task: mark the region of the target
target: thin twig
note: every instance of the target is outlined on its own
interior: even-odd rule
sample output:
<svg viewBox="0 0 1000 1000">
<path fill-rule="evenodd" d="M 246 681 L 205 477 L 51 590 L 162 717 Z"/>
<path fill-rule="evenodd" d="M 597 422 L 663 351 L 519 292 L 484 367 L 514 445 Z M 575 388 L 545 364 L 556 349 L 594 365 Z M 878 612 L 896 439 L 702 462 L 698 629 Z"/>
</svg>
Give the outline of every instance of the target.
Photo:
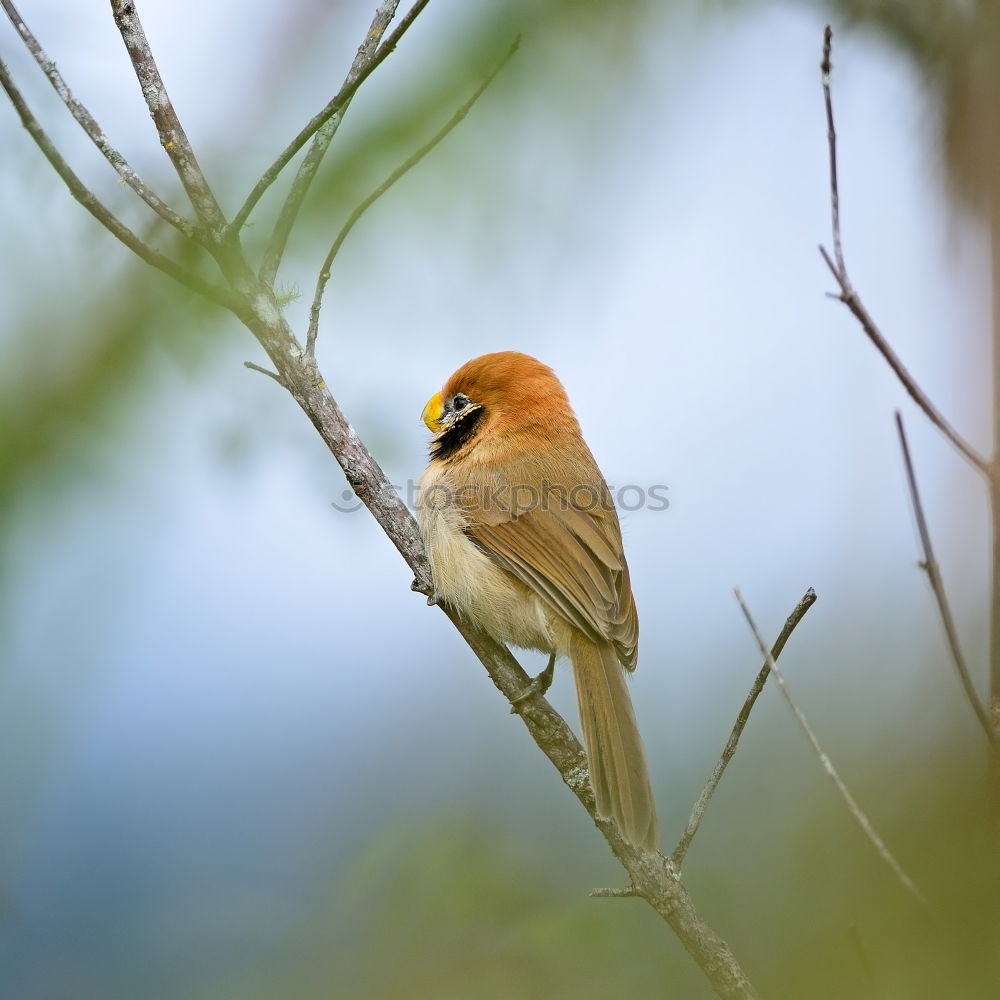
<svg viewBox="0 0 1000 1000">
<path fill-rule="evenodd" d="M 757 699 L 764 687 L 770 671 L 769 663 L 765 661 L 750 690 L 738 715 L 728 740 L 712 773 L 693 808 L 683 834 L 671 856 L 675 864 L 680 869 L 688 849 L 699 828 L 712 796 L 737 748 L 738 743 Z M 787 619 L 770 652 L 776 662 L 793 631 L 817 599 L 815 591 L 810 586 Z"/>
<path fill-rule="evenodd" d="M 202 170 L 171 102 L 145 35 L 136 7 L 135 0 L 110 0 L 113 16 L 121 35 L 161 142 L 190 200 L 199 221 L 207 230 L 219 238 L 225 229 L 226 220 Z"/>
<path fill-rule="evenodd" d="M 915 884 L 890 851 L 854 798 L 819 742 L 802 711 L 794 700 L 784 678 L 766 645 L 738 588 L 733 591 L 757 643 L 758 647 L 795 717 L 810 743 L 824 770 L 833 782 L 851 814 L 883 860 L 890 868 L 902 884 L 923 906 L 928 907 L 927 902 Z"/>
<path fill-rule="evenodd" d="M 846 275 L 846 268 L 842 249 L 839 204 L 839 194 L 836 143 L 836 134 L 834 123 L 830 82 L 832 70 L 831 56 L 832 42 L 832 27 L 827 25 L 824 31 L 823 56 L 821 64 L 822 81 L 826 114 L 828 139 L 832 221 L 834 250 L 838 268 L 841 273 Z"/>
<path fill-rule="evenodd" d="M 934 554 L 927 521 L 917 484 L 914 468 L 901 414 L 896 410 L 895 420 L 905 466 L 910 495 L 924 556 L 921 567 L 926 571 L 944 629 L 948 646 L 957 672 L 967 698 L 988 739 L 992 742 L 996 739 L 986 710 L 976 691 L 963 654 L 938 564 Z"/>
<path fill-rule="evenodd" d="M 272 379 L 284 388 L 288 388 L 284 381 L 279 374 L 267 368 L 250 361 L 244 361 L 244 367 L 264 375 Z"/>
<path fill-rule="evenodd" d="M 118 219 L 82 182 L 58 151 L 28 107 L 21 94 L 14 84 L 6 65 L 0 60 L 0 86 L 7 94 L 26 129 L 75 199 L 112 234 L 144 261 L 210 300 L 235 312 L 239 313 L 239 303 L 228 289 L 209 283 L 196 274 L 187 270 L 171 259 L 152 249 Z"/>
<path fill-rule="evenodd" d="M 300 164 L 273 228 L 265 250 L 259 270 L 259 278 L 266 283 L 273 283 L 295 222 L 322 161 L 341 123 L 349 105 L 349 100 L 344 102 L 339 110 L 324 122 L 313 138 L 311 146 Z M 345 80 L 345 86 L 354 82 L 372 61 L 382 37 L 395 15 L 399 0 L 382 0 L 377 9 L 370 27 L 362 44 L 359 48 Z"/>
<path fill-rule="evenodd" d="M 908 394 L 932 422 L 967 460 L 984 475 L 989 476 L 989 463 L 977 450 L 967 443 L 927 396 L 882 334 L 850 283 L 846 274 L 839 272 L 825 248 L 820 246 L 820 251 L 831 272 L 841 289 L 840 294 L 834 296 L 847 307 L 859 322 L 867 336 L 892 369 Z"/>
<path fill-rule="evenodd" d="M 105 133 L 87 107 L 78 101 L 59 72 L 54 61 L 48 56 L 21 16 L 11 0 L 0 0 L 0 4 L 40 68 L 73 117 L 127 185 L 159 216 L 187 237 L 197 242 L 205 242 L 205 236 L 194 224 L 179 215 L 148 186 L 130 165 L 123 155 L 111 144 Z"/>
<path fill-rule="evenodd" d="M 841 292 L 833 296 L 845 305 L 856 318 L 869 339 L 890 366 L 909 395 L 938 429 L 966 459 L 984 475 L 990 477 L 990 463 L 964 439 L 937 408 L 896 354 L 868 312 L 850 281 L 846 267 L 842 247 L 836 142 L 831 91 L 831 63 L 832 29 L 828 26 L 824 30 L 823 59 L 821 65 L 823 94 L 826 112 L 830 170 L 831 211 L 834 259 L 822 245 L 818 248 Z"/>
<path fill-rule="evenodd" d="M 588 894 L 592 898 L 634 898 L 640 895 L 633 885 L 620 888 L 613 887 L 603 888 L 595 888 Z"/>
<path fill-rule="evenodd" d="M 231 227 L 234 232 L 239 232 L 260 200 L 288 163 L 311 138 L 334 116 L 342 113 L 358 89 L 384 59 L 390 54 L 429 0 L 418 0 L 389 36 L 375 51 L 373 56 L 360 70 L 356 78 L 348 80 L 337 94 L 317 113 L 285 148 L 257 182 L 234 217 Z"/>
<path fill-rule="evenodd" d="M 518 49 L 521 40 L 519 35 L 502 59 L 486 76 L 478 88 L 439 131 L 397 168 L 353 210 L 335 239 L 321 267 L 311 308 L 306 344 L 306 356 L 314 357 L 322 299 L 330 276 L 333 262 L 349 233 L 368 208 L 440 143 L 467 115 L 473 106 Z"/>
</svg>

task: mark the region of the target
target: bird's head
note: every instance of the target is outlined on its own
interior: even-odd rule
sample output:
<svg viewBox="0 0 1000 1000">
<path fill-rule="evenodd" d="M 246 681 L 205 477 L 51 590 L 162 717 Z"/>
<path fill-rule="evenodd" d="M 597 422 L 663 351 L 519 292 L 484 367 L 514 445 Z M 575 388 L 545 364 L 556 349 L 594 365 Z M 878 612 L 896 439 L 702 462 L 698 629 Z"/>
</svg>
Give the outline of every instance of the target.
<svg viewBox="0 0 1000 1000">
<path fill-rule="evenodd" d="M 510 351 L 483 355 L 467 362 L 451 375 L 440 392 L 431 397 L 420 416 L 433 434 L 431 445 L 432 457 L 445 459 L 467 453 L 472 447 L 486 440 L 511 446 L 533 434 L 557 435 L 566 431 L 580 433 L 564 389 L 551 368 L 525 354 Z"/>
</svg>

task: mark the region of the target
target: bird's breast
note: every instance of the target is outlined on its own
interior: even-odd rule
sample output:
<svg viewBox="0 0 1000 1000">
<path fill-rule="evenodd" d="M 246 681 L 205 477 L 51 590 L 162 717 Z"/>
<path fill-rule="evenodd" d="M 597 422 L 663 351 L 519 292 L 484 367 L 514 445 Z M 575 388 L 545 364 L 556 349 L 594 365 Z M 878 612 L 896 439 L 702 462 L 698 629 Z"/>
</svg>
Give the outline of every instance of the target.
<svg viewBox="0 0 1000 1000">
<path fill-rule="evenodd" d="M 521 647 L 552 651 L 556 646 L 548 623 L 549 617 L 544 604 L 531 590 L 493 561 L 487 553 L 473 543 L 466 532 L 467 514 L 458 503 L 461 487 L 445 466 L 432 462 L 419 481 L 416 503 L 423 542 L 429 559 L 437 597 L 456 609 L 463 617 L 479 625 L 499 641 Z"/>
</svg>

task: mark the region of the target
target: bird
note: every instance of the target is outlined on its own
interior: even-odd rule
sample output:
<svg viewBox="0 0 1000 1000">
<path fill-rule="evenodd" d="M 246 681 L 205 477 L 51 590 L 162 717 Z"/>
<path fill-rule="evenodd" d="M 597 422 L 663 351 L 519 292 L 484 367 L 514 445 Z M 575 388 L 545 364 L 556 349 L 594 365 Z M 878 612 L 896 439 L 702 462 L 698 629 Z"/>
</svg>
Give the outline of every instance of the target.
<svg viewBox="0 0 1000 1000">
<path fill-rule="evenodd" d="M 421 535 L 430 565 L 435 597 L 499 642 L 549 654 L 548 665 L 518 700 L 547 690 L 558 655 L 571 661 L 597 816 L 613 820 L 626 840 L 644 853 L 658 850 L 658 820 L 644 751 L 626 681 L 637 661 L 638 621 L 617 513 L 610 491 L 583 436 L 565 390 L 552 369 L 533 357 L 512 350 L 475 357 L 457 369 L 425 406 L 420 417 L 431 432 L 429 464 L 418 482 L 416 501 Z"/>
</svg>

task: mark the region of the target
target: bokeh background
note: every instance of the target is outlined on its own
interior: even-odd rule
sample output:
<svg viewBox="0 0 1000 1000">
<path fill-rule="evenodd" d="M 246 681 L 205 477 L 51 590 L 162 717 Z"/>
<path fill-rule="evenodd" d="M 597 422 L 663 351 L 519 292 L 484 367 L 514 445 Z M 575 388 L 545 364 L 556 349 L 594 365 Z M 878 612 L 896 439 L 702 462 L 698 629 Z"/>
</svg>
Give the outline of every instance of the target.
<svg viewBox="0 0 1000 1000">
<path fill-rule="evenodd" d="M 962 153 L 978 62 L 990 37 L 990 3 L 892 2 L 434 2 L 352 104 L 280 273 L 291 321 L 302 332 L 320 258 L 351 207 L 448 118 L 520 31 L 521 50 L 459 129 L 366 215 L 336 260 L 320 331 L 319 362 L 336 398 L 402 490 L 426 463 L 421 406 L 462 360 L 508 347 L 539 355 L 560 374 L 611 485 L 666 486 L 669 508 L 628 510 L 622 517 L 643 633 L 633 690 L 669 848 L 675 843 L 760 663 L 731 591 L 738 584 L 770 637 L 809 585 L 820 597 L 783 655 L 788 682 L 859 800 L 937 911 L 929 918 L 900 888 L 845 812 L 776 691 L 766 690 L 684 867 L 691 893 L 768 997 L 990 996 L 984 740 L 953 676 L 924 576 L 891 415 L 901 407 L 966 652 L 985 689 L 987 518 L 982 484 L 919 414 L 840 304 L 816 248 L 829 238 L 827 152 L 818 67 L 823 24 L 832 19 L 845 243 L 850 273 L 890 340 L 937 403 L 980 450 L 990 450 L 990 275 L 988 234 Z M 410 592 L 407 568 L 364 510 L 344 514 L 346 480 L 290 397 L 241 363 L 265 358 L 240 324 L 137 263 L 73 202 L 4 105 L 0 241 L 4 313 L 0 357 L 0 996 L 11 1000 L 337 998 L 710 996 L 706 980 L 653 913 L 636 901 L 589 900 L 588 889 L 622 881 L 608 850 L 443 616 Z M 172 97 L 224 205 L 231 213 L 274 154 L 337 89 L 372 16 L 373 2 L 144 2 L 139 8 Z M 24 17 L 113 140 L 160 193 L 183 206 L 107 9 L 22 0 Z M 51 135 L 101 197 L 164 249 L 172 245 L 80 133 L 5 23 L 0 52 Z M 247 231 L 251 250 L 266 237 L 283 189 L 279 183 Z M 576 724 L 571 678 L 563 668 L 550 697 Z"/>
</svg>

